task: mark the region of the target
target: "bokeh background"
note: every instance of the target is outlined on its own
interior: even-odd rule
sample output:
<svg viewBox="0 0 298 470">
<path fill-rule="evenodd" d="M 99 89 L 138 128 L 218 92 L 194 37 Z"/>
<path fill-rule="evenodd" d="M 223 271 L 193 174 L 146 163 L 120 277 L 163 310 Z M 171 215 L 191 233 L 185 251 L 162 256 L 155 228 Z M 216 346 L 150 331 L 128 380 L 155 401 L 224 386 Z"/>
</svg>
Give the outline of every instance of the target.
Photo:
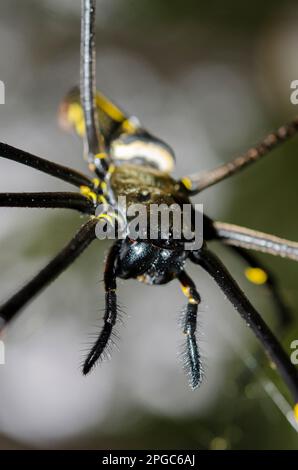
<svg viewBox="0 0 298 470">
<path fill-rule="evenodd" d="M 268 366 L 255 339 L 216 287 L 199 268 L 189 266 L 202 297 L 198 335 L 205 362 L 206 378 L 201 388 L 194 392 L 189 389 L 178 357 L 183 340 L 177 317 L 185 301 L 177 283 L 153 288 L 131 281 L 119 282 L 119 299 L 125 311 L 118 329 L 120 339 L 110 361 L 103 363 L 88 377 L 82 377 L 79 366 L 101 325 L 103 302 L 102 269 L 109 242 L 96 242 L 82 257 L 19 316 L 5 336 L 6 363 L 0 367 L 0 448 L 38 448 L 275 449 L 298 449 L 297 434 L 287 419 L 289 408 L 282 396 L 288 398 L 282 384 Z M 256 142 L 270 130 L 290 119 L 298 111 L 290 102 L 290 82 L 298 78 L 298 8 L 295 1 L 227 1 L 97 0 L 97 79 L 99 88 L 140 119 L 154 133 L 172 145 L 177 155 L 177 175 L 211 167 L 227 160 Z M 60 100 L 79 79 L 80 0 L 2 0 L 0 6 L 0 78 L 6 84 L 6 104 L 0 106 L 0 140 L 54 161 L 85 170 L 81 143 L 75 136 L 64 134 L 57 125 L 57 111 Z M 297 137 L 244 173 L 208 190 L 197 199 L 212 218 L 244 225 L 292 239 L 298 239 L 297 203 L 298 141 Z M 84 220 L 67 210 L 7 209 L 0 210 L 0 298 L 5 299 L 43 266 L 69 239 Z M 0 191 L 68 190 L 68 185 L 23 166 L 2 159 L 0 163 Z M 264 288 L 249 286 L 243 275 L 243 265 L 220 246 L 213 247 L 273 328 L 277 325 L 273 305 Z M 259 255 L 276 274 L 285 298 L 297 316 L 298 306 L 297 279 L 298 267 L 294 262 Z M 285 348 L 290 352 L 290 342 L 298 337 L 296 320 L 284 337 Z"/>
</svg>

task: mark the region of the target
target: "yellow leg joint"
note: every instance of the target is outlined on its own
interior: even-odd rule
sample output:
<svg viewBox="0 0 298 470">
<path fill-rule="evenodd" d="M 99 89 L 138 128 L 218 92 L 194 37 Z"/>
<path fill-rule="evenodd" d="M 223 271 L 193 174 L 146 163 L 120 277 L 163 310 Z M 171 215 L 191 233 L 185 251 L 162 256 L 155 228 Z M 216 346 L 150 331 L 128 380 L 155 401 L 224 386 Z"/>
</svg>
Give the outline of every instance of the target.
<svg viewBox="0 0 298 470">
<path fill-rule="evenodd" d="M 198 304 L 198 301 L 192 297 L 191 293 L 190 288 L 189 286 L 184 286 L 181 284 L 180 284 L 183 294 L 188 298 L 188 302 L 192 304 Z"/>
<path fill-rule="evenodd" d="M 96 217 L 100 220 L 107 220 L 111 225 L 113 222 L 113 217 L 112 219 L 111 215 L 107 214 L 101 214 Z"/>
<path fill-rule="evenodd" d="M 107 158 L 107 154 L 104 152 L 99 152 L 101 153 L 97 153 L 94 157 L 95 160 L 102 160 Z"/>
<path fill-rule="evenodd" d="M 118 217 L 116 213 L 114 212 L 110 212 L 112 213 L 102 213 L 97 216 L 98 219 L 101 220 L 106 220 L 111 224 L 113 224 L 115 220 L 117 220 Z"/>
<path fill-rule="evenodd" d="M 192 182 L 189 177 L 183 177 L 181 180 L 182 184 L 184 185 L 187 190 L 191 190 L 192 188 Z"/>
<path fill-rule="evenodd" d="M 108 174 L 112 174 L 115 170 L 116 167 L 114 166 L 116 165 L 110 164 L 108 170 Z"/>
<path fill-rule="evenodd" d="M 80 186 L 80 193 L 84 196 L 90 200 L 95 204 L 97 204 L 97 194 L 88 187 L 86 186 Z"/>
<path fill-rule="evenodd" d="M 266 283 L 268 279 L 268 275 L 267 274 L 263 269 L 255 267 L 256 268 L 250 267 L 245 270 L 245 275 L 248 280 L 252 283 L 257 285 L 261 285 Z"/>
<path fill-rule="evenodd" d="M 104 181 L 102 181 L 100 185 L 101 189 L 103 193 L 106 193 L 108 188 L 107 185 L 108 184 Z"/>
<path fill-rule="evenodd" d="M 107 199 L 104 197 L 106 196 L 100 195 L 97 196 L 98 202 L 99 202 L 103 204 L 108 204 Z"/>
<path fill-rule="evenodd" d="M 94 157 L 94 162 L 96 168 L 98 166 L 101 165 L 101 161 L 106 160 L 107 158 L 107 154 L 104 152 L 99 152 L 101 153 L 97 153 Z"/>
<path fill-rule="evenodd" d="M 137 129 L 136 125 L 135 125 L 131 119 L 125 119 L 122 124 L 121 126 L 124 132 L 125 132 L 129 134 L 133 134 Z"/>
</svg>

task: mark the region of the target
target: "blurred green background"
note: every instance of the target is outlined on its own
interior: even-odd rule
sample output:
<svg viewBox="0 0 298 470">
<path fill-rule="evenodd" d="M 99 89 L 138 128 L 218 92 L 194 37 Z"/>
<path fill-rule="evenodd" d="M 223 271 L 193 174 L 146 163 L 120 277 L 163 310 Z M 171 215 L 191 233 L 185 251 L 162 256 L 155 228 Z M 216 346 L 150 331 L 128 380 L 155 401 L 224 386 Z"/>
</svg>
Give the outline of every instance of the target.
<svg viewBox="0 0 298 470">
<path fill-rule="evenodd" d="M 6 363 L 0 367 L 0 448 L 245 449 L 298 449 L 297 434 L 286 418 L 289 406 L 281 401 L 282 394 L 288 399 L 283 386 L 268 366 L 254 338 L 212 282 L 197 268 L 189 267 L 202 297 L 198 335 L 206 366 L 206 379 L 200 390 L 193 392 L 189 389 L 177 354 L 183 339 L 176 321 L 184 301 L 176 283 L 154 289 L 131 281 L 119 284 L 119 298 L 126 312 L 118 332 L 121 338 L 111 360 L 99 366 L 89 378 L 81 377 L 80 364 L 100 326 L 103 306 L 102 265 L 109 244 L 97 242 L 53 285 L 31 304 L 12 326 L 5 337 Z M 228 1 L 97 0 L 97 86 L 131 113 L 136 114 L 149 129 L 172 145 L 177 155 L 176 176 L 208 168 L 227 160 L 256 142 L 272 129 L 290 119 L 297 111 L 290 101 L 290 82 L 298 78 L 298 2 L 277 0 L 242 2 Z M 6 104 L 0 106 L 0 140 L 44 157 L 85 171 L 81 143 L 73 136 L 65 134 L 57 126 L 57 111 L 60 100 L 79 79 L 80 2 L 76 0 L 2 0 L 0 7 L 0 78 L 6 85 Z M 244 225 L 294 240 L 298 240 L 297 202 L 298 142 L 297 137 L 244 173 L 208 190 L 194 201 L 203 203 L 205 212 L 216 219 Z M 6 298 L 47 262 L 71 236 L 82 222 L 78 215 L 56 210 L 1 209 L 0 236 L 1 298 Z M 64 184 L 25 167 L 3 160 L 0 166 L 0 191 L 68 190 Z M 264 289 L 247 285 L 243 275 L 243 265 L 223 248 L 214 247 L 249 296 L 273 328 L 277 325 L 273 305 Z M 297 280 L 298 268 L 295 262 L 258 255 L 275 272 L 285 298 L 297 316 L 298 305 Z M 290 342 L 298 337 L 296 321 L 284 337 L 284 346 L 290 352 Z M 259 364 L 249 369 L 255 356 Z"/>
</svg>

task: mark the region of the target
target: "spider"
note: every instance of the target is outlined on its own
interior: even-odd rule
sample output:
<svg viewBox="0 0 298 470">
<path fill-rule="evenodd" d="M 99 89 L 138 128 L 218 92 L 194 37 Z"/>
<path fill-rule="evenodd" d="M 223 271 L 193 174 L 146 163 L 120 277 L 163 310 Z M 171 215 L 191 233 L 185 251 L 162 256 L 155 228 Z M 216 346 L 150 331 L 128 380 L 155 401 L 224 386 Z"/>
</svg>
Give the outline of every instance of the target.
<svg viewBox="0 0 298 470">
<path fill-rule="evenodd" d="M 135 117 L 128 115 L 103 95 L 95 90 L 95 0 L 82 0 L 81 57 L 81 86 L 70 91 L 60 108 L 60 120 L 64 126 L 75 131 L 84 141 L 84 154 L 93 177 L 87 176 L 75 170 L 49 161 L 0 142 L 0 156 L 31 167 L 78 187 L 79 192 L 4 193 L 0 194 L 0 206 L 13 207 L 66 208 L 75 210 L 86 215 L 87 220 L 66 246 L 32 279 L 0 307 L 0 333 L 21 309 L 72 264 L 96 238 L 95 227 L 100 222 L 116 226 L 118 222 L 116 197 L 126 195 L 128 207 L 135 202 L 142 202 L 150 212 L 151 203 L 191 204 L 190 197 L 246 168 L 266 155 L 298 132 L 298 118 L 265 137 L 262 142 L 229 162 L 209 171 L 201 172 L 175 180 L 171 175 L 175 161 L 174 153 L 168 145 L 148 132 Z M 202 383 L 203 370 L 196 338 L 197 314 L 201 298 L 194 283 L 185 270 L 186 260 L 202 267 L 214 280 L 236 310 L 255 334 L 293 396 L 294 414 L 298 419 L 298 373 L 278 340 L 220 260 L 209 248 L 210 241 L 216 240 L 228 245 L 248 266 L 246 272 L 248 279 L 256 284 L 265 284 L 270 290 L 279 308 L 281 325 L 287 324 L 290 318 L 273 278 L 247 250 L 253 250 L 298 260 L 298 243 L 235 225 L 214 221 L 204 215 L 203 246 L 199 249 L 186 251 L 182 239 L 135 240 L 127 236 L 123 239 L 117 238 L 107 256 L 104 271 L 105 303 L 104 325 L 83 366 L 83 373 L 87 374 L 102 356 L 110 341 L 117 318 L 116 280 L 133 278 L 151 285 L 161 285 L 177 279 L 187 300 L 183 315 L 183 332 L 185 336 L 186 365 L 190 379 L 190 385 L 194 389 Z M 110 208 L 98 215 L 96 208 L 100 203 Z"/>
</svg>

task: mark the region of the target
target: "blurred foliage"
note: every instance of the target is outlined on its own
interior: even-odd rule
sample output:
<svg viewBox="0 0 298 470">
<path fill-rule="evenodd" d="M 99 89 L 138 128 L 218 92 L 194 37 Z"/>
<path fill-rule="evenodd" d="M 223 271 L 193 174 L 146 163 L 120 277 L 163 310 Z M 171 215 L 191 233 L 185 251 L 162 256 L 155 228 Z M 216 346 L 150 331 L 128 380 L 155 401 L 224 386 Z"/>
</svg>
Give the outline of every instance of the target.
<svg viewBox="0 0 298 470">
<path fill-rule="evenodd" d="M 227 0 L 223 2 L 220 0 L 214 0 L 211 2 L 192 0 L 144 0 L 141 2 L 137 0 L 128 0 L 123 2 L 119 2 L 120 10 L 122 12 L 121 19 L 125 18 L 137 28 L 147 25 L 164 28 L 171 28 L 189 23 L 195 24 L 199 23 L 210 26 L 218 31 L 223 29 L 234 32 L 238 34 L 242 32 L 251 33 L 255 33 L 258 28 L 262 27 L 263 22 L 280 10 L 280 2 L 277 0 L 265 0 L 261 2 L 255 0 L 248 2 L 240 2 L 236 0 Z M 287 0 L 283 2 L 284 7 L 295 5 L 295 0 Z"/>
</svg>

